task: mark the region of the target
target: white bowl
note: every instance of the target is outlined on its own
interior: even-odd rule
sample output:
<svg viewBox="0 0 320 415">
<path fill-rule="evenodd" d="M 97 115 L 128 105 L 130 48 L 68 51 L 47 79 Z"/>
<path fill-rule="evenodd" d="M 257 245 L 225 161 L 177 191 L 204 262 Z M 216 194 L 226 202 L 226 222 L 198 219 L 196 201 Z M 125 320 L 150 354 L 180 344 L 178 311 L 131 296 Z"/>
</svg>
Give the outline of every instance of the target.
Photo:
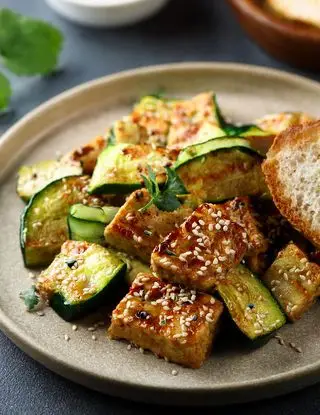
<svg viewBox="0 0 320 415">
<path fill-rule="evenodd" d="M 46 0 L 49 5 L 57 12 L 66 18 L 81 24 L 89 26 L 104 27 L 115 27 L 134 24 L 151 16 L 160 10 L 169 0 Z"/>
</svg>

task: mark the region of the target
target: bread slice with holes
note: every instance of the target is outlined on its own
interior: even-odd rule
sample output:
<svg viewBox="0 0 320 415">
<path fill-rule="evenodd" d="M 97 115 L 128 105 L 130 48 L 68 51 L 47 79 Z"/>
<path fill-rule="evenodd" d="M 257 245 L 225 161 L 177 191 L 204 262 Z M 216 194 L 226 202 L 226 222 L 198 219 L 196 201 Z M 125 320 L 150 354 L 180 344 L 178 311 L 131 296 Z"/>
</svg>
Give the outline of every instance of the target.
<svg viewBox="0 0 320 415">
<path fill-rule="evenodd" d="M 286 130 L 277 136 L 272 146 L 267 154 L 267 158 L 263 164 L 263 171 L 265 175 L 267 184 L 277 207 L 285 218 L 299 231 L 316 246 L 320 248 L 320 162 L 320 120 L 310 123 L 293 127 Z"/>
</svg>

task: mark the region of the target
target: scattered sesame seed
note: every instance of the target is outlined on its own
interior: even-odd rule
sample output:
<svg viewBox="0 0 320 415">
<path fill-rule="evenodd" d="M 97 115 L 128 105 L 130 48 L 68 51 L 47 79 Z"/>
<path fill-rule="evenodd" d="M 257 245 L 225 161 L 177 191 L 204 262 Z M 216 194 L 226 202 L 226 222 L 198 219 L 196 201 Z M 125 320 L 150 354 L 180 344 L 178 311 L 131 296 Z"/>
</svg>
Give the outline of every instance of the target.
<svg viewBox="0 0 320 415">
<path fill-rule="evenodd" d="M 72 329 L 73 331 L 77 331 L 78 327 L 77 325 L 72 325 Z"/>
<path fill-rule="evenodd" d="M 139 349 L 139 352 L 142 354 L 144 354 L 144 350 L 141 346 Z"/>
<path fill-rule="evenodd" d="M 132 345 L 130 344 L 129 345 L 128 343 L 127 350 L 131 350 L 132 349 Z"/>
<path fill-rule="evenodd" d="M 65 341 L 69 341 L 70 339 L 70 338 L 66 333 L 64 336 Z"/>
<path fill-rule="evenodd" d="M 93 335 L 91 337 L 93 341 L 94 339 L 94 341 L 98 339 L 95 337 L 97 336 Z"/>
<path fill-rule="evenodd" d="M 96 328 L 92 326 L 91 328 L 90 326 L 87 330 L 90 332 L 92 332 L 96 330 Z"/>
<path fill-rule="evenodd" d="M 45 315 L 46 314 L 42 311 L 37 311 L 36 314 L 41 317 Z"/>
<path fill-rule="evenodd" d="M 172 370 L 171 374 L 174 376 L 177 376 L 178 375 L 178 371 L 176 370 Z"/>
<path fill-rule="evenodd" d="M 216 224 L 215 226 L 216 230 L 221 230 L 221 225 L 220 224 Z"/>
</svg>

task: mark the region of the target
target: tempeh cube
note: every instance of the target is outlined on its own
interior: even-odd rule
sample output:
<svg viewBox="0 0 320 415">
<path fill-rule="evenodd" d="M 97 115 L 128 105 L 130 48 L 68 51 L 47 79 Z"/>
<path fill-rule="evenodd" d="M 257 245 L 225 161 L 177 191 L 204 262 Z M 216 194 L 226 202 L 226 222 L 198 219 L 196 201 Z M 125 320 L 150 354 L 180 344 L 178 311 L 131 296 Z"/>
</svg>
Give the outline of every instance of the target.
<svg viewBox="0 0 320 415">
<path fill-rule="evenodd" d="M 316 264 L 308 261 L 307 257 L 294 243 L 289 243 L 278 255 L 276 259 L 267 271 L 263 278 L 264 283 L 268 286 L 290 320 L 293 321 L 300 319 L 304 313 L 309 309 L 314 302 L 316 298 L 320 293 L 320 267 Z"/>
<path fill-rule="evenodd" d="M 142 208 L 150 201 L 150 195 L 146 189 L 134 191 L 119 211 L 111 223 L 105 228 L 105 238 L 108 244 L 130 255 L 136 256 L 145 262 L 150 263 L 151 254 L 155 246 L 159 244 L 163 238 L 177 226 L 178 226 L 193 212 L 193 206 L 187 202 L 182 205 L 176 210 L 172 212 L 161 211 L 154 204 L 142 213 L 138 210 Z"/>
<path fill-rule="evenodd" d="M 133 283 L 129 292 L 113 312 L 111 325 L 108 332 L 112 339 L 125 339 L 142 348 L 150 350 L 158 356 L 188 367 L 199 368 L 210 352 L 213 340 L 217 330 L 219 320 L 223 310 L 223 306 L 221 302 L 215 299 L 211 295 L 185 289 L 180 286 L 166 283 L 150 273 L 140 273 Z"/>
<path fill-rule="evenodd" d="M 232 220 L 240 225 L 248 234 L 248 251 L 245 256 L 251 256 L 266 252 L 269 244 L 267 239 L 262 232 L 262 228 L 261 224 L 257 219 L 258 216 L 254 210 L 251 204 L 249 197 L 238 197 L 222 205 L 221 204 L 221 209 L 225 209 L 230 215 Z"/>
<path fill-rule="evenodd" d="M 229 270 L 240 263 L 248 249 L 249 242 L 247 230 L 232 220 L 230 214 L 224 205 L 216 205 L 205 203 L 198 207 L 186 221 L 177 229 L 173 231 L 153 250 L 151 263 L 153 270 L 162 278 L 175 283 L 180 283 L 191 288 L 209 292 L 215 289 L 217 281 L 224 278 Z"/>
</svg>

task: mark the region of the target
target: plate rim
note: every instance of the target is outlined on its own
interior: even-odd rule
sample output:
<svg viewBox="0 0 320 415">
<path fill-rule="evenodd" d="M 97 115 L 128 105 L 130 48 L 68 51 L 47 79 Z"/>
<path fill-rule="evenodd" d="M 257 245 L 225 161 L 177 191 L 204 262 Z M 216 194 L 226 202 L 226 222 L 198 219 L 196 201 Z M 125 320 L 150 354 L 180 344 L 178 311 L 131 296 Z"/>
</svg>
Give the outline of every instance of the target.
<svg viewBox="0 0 320 415">
<path fill-rule="evenodd" d="M 142 385 L 133 382 L 118 380 L 113 378 L 91 373 L 66 362 L 55 356 L 51 356 L 26 333 L 21 333 L 18 326 L 4 312 L 0 306 L 0 328 L 20 349 L 37 361 L 56 373 L 75 382 L 96 390 L 116 396 L 127 398 L 132 400 L 164 404 L 169 402 L 175 404 L 204 405 L 203 398 L 208 400 L 204 403 L 210 405 L 228 403 L 246 402 L 283 394 L 319 382 L 320 368 L 320 361 L 298 368 L 261 379 L 216 385 L 197 388 L 193 387 L 160 387 L 152 385 Z M 223 70 L 230 72 L 251 74 L 274 78 L 287 82 L 289 81 L 305 87 L 318 89 L 320 94 L 320 83 L 316 81 L 285 71 L 263 66 L 225 62 L 185 62 L 177 63 L 145 66 L 118 72 L 80 84 L 57 95 L 40 105 L 25 115 L 5 132 L 0 139 L 0 153 L 25 126 L 42 116 L 49 110 L 68 98 L 72 98 L 100 85 L 152 73 L 174 71 L 210 70 L 213 72 Z M 162 392 L 159 396 L 155 392 Z"/>
</svg>

